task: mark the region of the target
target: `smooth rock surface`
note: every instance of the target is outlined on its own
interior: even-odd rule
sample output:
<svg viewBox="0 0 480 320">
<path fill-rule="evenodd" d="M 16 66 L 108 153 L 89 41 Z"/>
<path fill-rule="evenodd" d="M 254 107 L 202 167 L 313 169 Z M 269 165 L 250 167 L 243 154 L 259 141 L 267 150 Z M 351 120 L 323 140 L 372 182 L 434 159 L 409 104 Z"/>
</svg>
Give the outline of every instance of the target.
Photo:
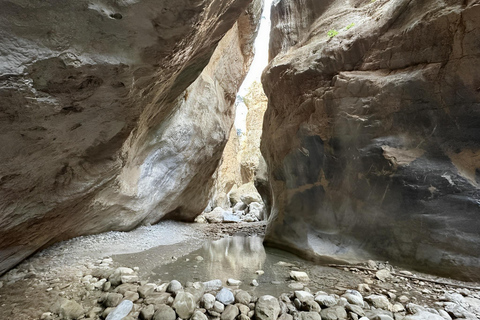
<svg viewBox="0 0 480 320">
<path fill-rule="evenodd" d="M 105 320 L 121 320 L 129 314 L 133 307 L 133 302 L 128 300 L 124 300 L 113 310 L 110 312 Z"/>
<path fill-rule="evenodd" d="M 264 295 L 259 298 L 256 304 L 255 309 L 255 313 L 256 319 L 261 320 L 275 320 L 278 318 L 280 311 L 280 306 L 278 301 L 275 297 L 268 295 Z"/>
<path fill-rule="evenodd" d="M 261 143 L 261 149 L 268 168 L 268 190 L 260 192 L 266 201 L 269 214 L 266 243 L 291 250 L 308 257 L 317 256 L 351 260 L 366 260 L 376 256 L 439 274 L 470 280 L 480 280 L 480 258 L 477 253 L 480 246 L 480 222 L 478 215 L 480 196 L 480 110 L 478 106 L 480 78 L 480 7 L 478 1 L 395 0 L 385 1 L 305 1 L 281 0 L 274 2 L 272 10 L 272 31 L 270 43 L 270 62 L 263 74 L 262 81 L 268 100 Z"/>
<path fill-rule="evenodd" d="M 132 1 L 94 2 L 83 0 L 71 2 L 55 1 L 28 3 L 22 0 L 5 0 L 0 13 L 0 98 L 0 161 L 0 275 L 40 248 L 59 240 L 111 230 L 129 230 L 141 224 L 153 224 L 163 218 L 193 220 L 207 205 L 215 173 L 233 123 L 235 96 L 253 56 L 252 46 L 260 17 L 262 2 L 245 0 L 212 1 Z"/>
</svg>

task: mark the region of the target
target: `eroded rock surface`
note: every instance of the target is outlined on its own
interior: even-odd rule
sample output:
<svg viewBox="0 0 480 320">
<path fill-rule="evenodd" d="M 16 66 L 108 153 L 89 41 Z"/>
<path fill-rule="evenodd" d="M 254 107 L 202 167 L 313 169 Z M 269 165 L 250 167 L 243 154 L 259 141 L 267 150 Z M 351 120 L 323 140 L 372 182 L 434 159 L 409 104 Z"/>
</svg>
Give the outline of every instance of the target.
<svg viewBox="0 0 480 320">
<path fill-rule="evenodd" d="M 267 241 L 312 256 L 324 255 L 356 260 L 375 255 L 432 272 L 470 279 L 479 279 L 480 219 L 480 104 L 480 3 L 476 1 L 411 1 L 407 0 L 347 1 L 298 1 L 282 0 L 275 3 L 272 12 L 271 61 L 262 79 L 269 103 L 264 122 L 261 149 L 269 168 L 268 183 L 272 191 Z"/>
<path fill-rule="evenodd" d="M 261 1 L 238 0 L 220 1 L 209 0 L 191 1 L 50 1 L 33 3 L 14 0 L 4 0 L 0 17 L 0 153 L 0 274 L 41 247 L 61 239 L 109 230 L 128 230 L 142 223 L 153 223 L 164 217 L 189 220 L 200 213 L 207 204 L 209 187 L 233 122 L 232 103 L 252 57 L 252 46 L 261 10 Z"/>
</svg>

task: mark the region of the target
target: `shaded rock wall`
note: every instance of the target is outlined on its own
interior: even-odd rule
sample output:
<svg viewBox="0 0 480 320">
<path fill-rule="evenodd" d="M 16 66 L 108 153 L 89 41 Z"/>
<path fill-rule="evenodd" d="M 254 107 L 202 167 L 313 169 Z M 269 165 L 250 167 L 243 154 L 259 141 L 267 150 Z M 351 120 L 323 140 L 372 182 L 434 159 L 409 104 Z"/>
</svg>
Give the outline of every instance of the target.
<svg viewBox="0 0 480 320">
<path fill-rule="evenodd" d="M 79 235 L 110 230 L 128 230 L 142 223 L 153 223 L 162 218 L 191 219 L 206 206 L 208 198 L 205 191 L 209 186 L 233 122 L 232 103 L 252 57 L 252 47 L 261 9 L 261 1 L 240 0 L 124 1 L 64 1 L 52 0 L 32 3 L 18 0 L 2 0 L 0 18 L 0 181 L 0 274 L 43 246 L 59 240 Z"/>
<path fill-rule="evenodd" d="M 271 61 L 262 79 L 269 102 L 265 118 L 261 149 L 268 166 L 268 181 L 272 199 L 266 241 L 312 257 L 330 257 L 351 260 L 377 257 L 437 273 L 468 279 L 480 279 L 480 25 L 480 1 L 389 0 L 363 1 L 300 1 L 280 0 L 272 9 Z"/>
</svg>

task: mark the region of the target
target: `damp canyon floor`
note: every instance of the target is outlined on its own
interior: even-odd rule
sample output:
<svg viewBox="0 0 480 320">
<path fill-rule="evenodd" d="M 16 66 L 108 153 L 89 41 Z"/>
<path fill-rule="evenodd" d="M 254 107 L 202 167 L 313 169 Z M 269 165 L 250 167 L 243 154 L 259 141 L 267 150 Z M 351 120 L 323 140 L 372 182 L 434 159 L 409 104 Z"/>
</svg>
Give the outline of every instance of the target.
<svg viewBox="0 0 480 320">
<path fill-rule="evenodd" d="M 240 288 L 257 297 L 268 294 L 277 297 L 283 293 L 299 290 L 303 285 L 290 279 L 290 270 L 306 271 L 310 279 L 305 285 L 311 292 L 323 291 L 340 295 L 348 289 L 355 289 L 367 285 L 369 292 L 387 295 L 407 294 L 415 304 L 434 307 L 440 295 L 449 290 L 457 291 L 469 286 L 471 295 L 480 299 L 479 283 L 467 283 L 416 273 L 419 277 L 433 281 L 425 281 L 401 277 L 394 277 L 388 280 L 375 279 L 375 272 L 355 267 L 345 268 L 332 268 L 303 260 L 292 254 L 274 248 L 264 248 L 262 243 L 265 227 L 264 222 L 225 224 L 194 224 L 166 221 L 153 226 L 141 227 L 130 232 L 112 232 L 76 238 L 56 244 L 34 255 L 0 278 L 0 319 L 5 320 L 41 319 L 43 314 L 50 312 L 58 299 L 65 298 L 80 302 L 86 311 L 95 307 L 102 290 L 85 281 L 85 277 L 102 277 L 98 270 L 99 265 L 109 260 L 109 273 L 119 267 L 128 267 L 136 270 L 140 283 L 152 282 L 158 284 L 177 280 L 182 283 L 220 279 L 226 287 L 228 278 L 242 280 L 241 285 L 232 288 Z M 258 282 L 258 286 L 249 285 L 254 279 Z M 434 282 L 450 282 L 452 286 Z"/>
</svg>

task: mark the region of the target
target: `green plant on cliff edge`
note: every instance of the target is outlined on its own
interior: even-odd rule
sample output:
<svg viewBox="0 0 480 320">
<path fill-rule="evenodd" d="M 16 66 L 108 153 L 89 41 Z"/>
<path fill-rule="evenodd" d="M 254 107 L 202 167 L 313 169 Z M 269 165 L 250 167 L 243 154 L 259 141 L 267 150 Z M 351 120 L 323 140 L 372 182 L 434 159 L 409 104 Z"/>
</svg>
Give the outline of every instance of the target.
<svg viewBox="0 0 480 320">
<path fill-rule="evenodd" d="M 355 24 L 353 23 L 349 24 L 346 28 L 345 26 L 345 30 L 348 30 L 352 28 L 352 26 L 353 28 Z"/>
<path fill-rule="evenodd" d="M 332 38 L 333 37 L 337 35 L 338 35 L 339 32 L 337 30 L 333 29 L 329 30 L 327 33 L 328 37 Z"/>
</svg>

